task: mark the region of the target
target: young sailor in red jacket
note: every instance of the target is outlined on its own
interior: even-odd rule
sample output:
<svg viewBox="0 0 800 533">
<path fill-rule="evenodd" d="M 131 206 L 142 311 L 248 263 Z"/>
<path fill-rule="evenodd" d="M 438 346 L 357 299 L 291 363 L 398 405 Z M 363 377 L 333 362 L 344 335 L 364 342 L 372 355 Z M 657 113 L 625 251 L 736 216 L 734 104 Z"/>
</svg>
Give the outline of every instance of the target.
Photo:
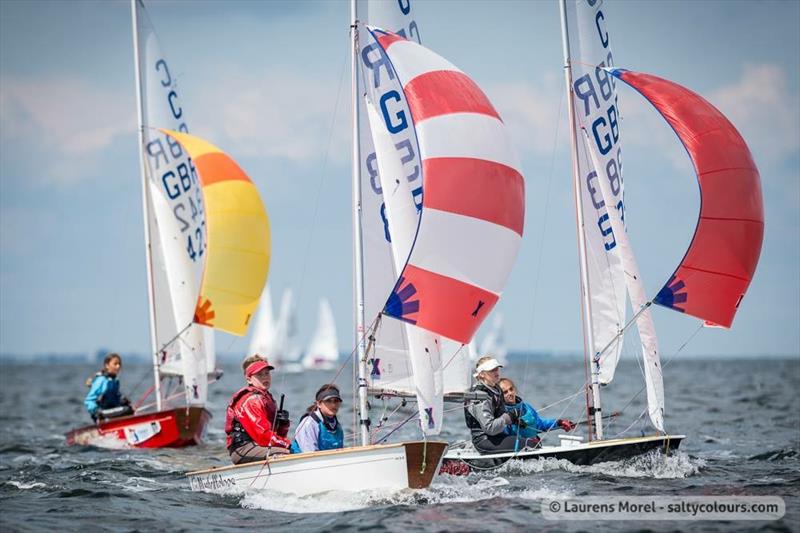
<svg viewBox="0 0 800 533">
<path fill-rule="evenodd" d="M 227 438 L 226 445 L 233 463 L 237 464 L 263 460 L 269 455 L 289 452 L 290 441 L 286 439 L 290 425 L 288 411 L 277 410 L 275 401 L 269 391 L 271 383 L 271 371 L 275 368 L 259 356 L 250 356 L 243 362 L 243 369 L 248 385 L 234 394 L 227 409 L 225 427 Z"/>
</svg>

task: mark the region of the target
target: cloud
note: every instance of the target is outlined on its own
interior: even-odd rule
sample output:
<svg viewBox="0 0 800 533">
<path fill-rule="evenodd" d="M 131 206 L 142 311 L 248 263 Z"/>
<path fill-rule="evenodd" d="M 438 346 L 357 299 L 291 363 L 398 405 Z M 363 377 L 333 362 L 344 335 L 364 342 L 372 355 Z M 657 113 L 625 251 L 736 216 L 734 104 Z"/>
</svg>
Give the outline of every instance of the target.
<svg viewBox="0 0 800 533">
<path fill-rule="evenodd" d="M 102 151 L 113 143 L 118 136 L 130 134 L 136 122 L 133 104 L 127 93 L 101 88 L 79 78 L 62 77 L 33 80 L 12 77 L 3 79 L 0 94 L 0 142 L 7 147 L 12 143 L 20 143 L 32 149 L 17 153 L 5 153 L 4 158 L 28 157 L 27 163 L 45 167 L 25 169 L 33 176 L 41 175 L 39 181 L 68 183 L 80 180 L 87 175 L 86 169 L 97 164 Z"/>
<path fill-rule="evenodd" d="M 540 84 L 521 82 L 488 85 L 487 94 L 507 126 L 518 151 L 522 153 L 532 152 L 538 155 L 552 154 L 557 129 L 567 127 L 566 108 L 564 104 L 564 89 L 563 80 L 554 76 L 549 76 Z"/>
<path fill-rule="evenodd" d="M 198 93 L 204 112 L 206 123 L 236 144 L 237 155 L 283 158 L 296 162 L 317 164 L 329 149 L 329 159 L 339 162 L 348 161 L 350 156 L 349 105 L 349 77 L 344 77 L 337 101 L 337 88 L 334 81 L 307 78 L 290 71 L 270 71 L 269 73 L 255 74 L 236 72 L 223 75 L 219 79 L 231 80 L 230 84 L 209 85 Z M 331 137 L 331 126 L 336 113 L 335 129 Z M 210 129 L 201 126 L 198 131 Z"/>
</svg>

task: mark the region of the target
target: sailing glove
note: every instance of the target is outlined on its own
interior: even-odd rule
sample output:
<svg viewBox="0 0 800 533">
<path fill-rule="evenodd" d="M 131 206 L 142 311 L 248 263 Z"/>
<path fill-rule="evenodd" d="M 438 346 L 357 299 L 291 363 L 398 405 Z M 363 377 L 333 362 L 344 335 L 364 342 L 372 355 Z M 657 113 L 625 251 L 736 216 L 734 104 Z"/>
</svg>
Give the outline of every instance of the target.
<svg viewBox="0 0 800 533">
<path fill-rule="evenodd" d="M 568 432 L 573 430 L 575 427 L 575 423 L 567 419 L 558 419 L 557 421 L 557 425 L 561 428 Z"/>
<path fill-rule="evenodd" d="M 511 409 L 506 412 L 506 413 L 509 417 L 509 423 L 510 425 L 514 425 L 518 423 L 520 418 L 520 414 L 519 410 L 515 409 Z"/>
</svg>

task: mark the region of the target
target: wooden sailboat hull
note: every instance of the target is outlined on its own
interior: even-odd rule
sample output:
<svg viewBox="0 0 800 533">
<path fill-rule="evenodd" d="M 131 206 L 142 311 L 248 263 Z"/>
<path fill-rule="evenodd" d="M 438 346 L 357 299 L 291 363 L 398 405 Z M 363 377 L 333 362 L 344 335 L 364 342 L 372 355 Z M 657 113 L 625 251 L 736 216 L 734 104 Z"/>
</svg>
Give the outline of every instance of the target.
<svg viewBox="0 0 800 533">
<path fill-rule="evenodd" d="M 211 417 L 210 413 L 202 407 L 184 407 L 140 414 L 112 419 L 96 424 L 74 429 L 66 434 L 67 445 L 83 445 L 114 449 L 181 447 L 202 443 L 206 426 Z"/>
<path fill-rule="evenodd" d="M 561 459 L 580 465 L 589 465 L 604 462 L 617 461 L 634 457 L 659 449 L 667 454 L 678 449 L 685 435 L 655 435 L 652 436 L 594 441 L 586 443 L 556 446 L 545 446 L 531 451 L 511 452 L 482 455 L 470 447 L 466 448 L 450 450 L 446 453 L 444 459 L 446 472 L 450 462 L 465 464 L 476 470 L 491 468 L 499 466 L 512 459 L 521 460 L 548 459 L 548 458 Z"/>
<path fill-rule="evenodd" d="M 187 473 L 192 490 L 210 492 L 237 492 L 249 489 L 277 491 L 301 496 L 330 491 L 355 491 L 375 489 L 397 490 L 428 487 L 439 469 L 442 458 L 447 446 L 445 442 L 415 441 L 383 445 L 373 445 L 307 453 L 276 456 L 268 460 Z"/>
</svg>

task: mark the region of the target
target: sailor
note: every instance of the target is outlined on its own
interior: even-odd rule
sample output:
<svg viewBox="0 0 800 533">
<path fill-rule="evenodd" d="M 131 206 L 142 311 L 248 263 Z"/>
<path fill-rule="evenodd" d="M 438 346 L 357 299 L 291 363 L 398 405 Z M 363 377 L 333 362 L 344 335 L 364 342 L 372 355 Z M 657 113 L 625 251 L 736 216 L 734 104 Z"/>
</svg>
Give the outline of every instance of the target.
<svg viewBox="0 0 800 533">
<path fill-rule="evenodd" d="M 464 409 L 466 426 L 471 430 L 472 442 L 476 450 L 483 455 L 498 452 L 516 451 L 519 447 L 516 436 L 504 433 L 507 427 L 518 423 L 520 413 L 516 410 L 506 411 L 502 392 L 498 386 L 501 365 L 491 354 L 480 358 L 477 362 L 474 374 L 477 383 L 469 390 L 484 398 L 467 400 Z M 537 442 L 530 442 L 531 447 L 536 446 Z M 528 445 L 527 441 L 521 444 Z"/>
<path fill-rule="evenodd" d="M 112 352 L 105 356 L 102 370 L 85 381 L 90 390 L 85 397 L 84 404 L 89 413 L 95 421 L 133 414 L 133 410 L 128 399 L 119 393 L 120 383 L 117 376 L 121 370 L 122 364 L 120 355 Z"/>
<path fill-rule="evenodd" d="M 291 446 L 292 453 L 300 453 L 343 448 L 344 444 L 343 430 L 336 416 L 341 405 L 342 401 L 338 387 L 333 384 L 325 384 L 316 392 L 315 403 L 310 406 L 302 417 L 295 431 L 295 436 Z"/>
<path fill-rule="evenodd" d="M 540 440 L 539 433 L 549 431 L 555 428 L 561 428 L 568 432 L 575 428 L 575 424 L 568 419 L 555 419 L 541 418 L 533 407 L 516 394 L 517 389 L 513 381 L 508 378 L 501 378 L 498 383 L 503 395 L 506 412 L 510 414 L 516 410 L 518 422 L 505 427 L 504 434 L 514 436 L 518 441 L 515 451 L 526 447 L 530 448 L 537 446 Z"/>
<path fill-rule="evenodd" d="M 275 368 L 259 355 L 254 355 L 247 358 L 242 365 L 247 385 L 234 394 L 227 408 L 225 430 L 227 435 L 226 446 L 234 464 L 246 463 L 266 459 L 269 455 L 289 453 L 290 442 L 286 439 L 290 424 L 288 411 L 278 410 L 274 399 L 269 391 L 271 384 L 271 371 Z"/>
</svg>

